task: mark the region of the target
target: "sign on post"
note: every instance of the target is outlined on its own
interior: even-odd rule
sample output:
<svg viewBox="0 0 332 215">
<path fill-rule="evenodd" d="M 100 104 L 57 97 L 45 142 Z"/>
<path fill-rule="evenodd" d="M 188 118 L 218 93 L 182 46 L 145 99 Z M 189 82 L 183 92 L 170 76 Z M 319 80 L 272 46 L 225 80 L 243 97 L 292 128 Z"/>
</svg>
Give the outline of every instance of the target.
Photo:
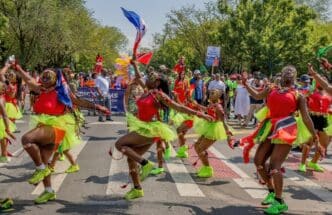
<svg viewBox="0 0 332 215">
<path fill-rule="evenodd" d="M 215 66 L 213 67 L 219 66 L 220 60 L 220 47 L 212 46 L 208 46 L 207 51 L 206 60 L 205 62 L 206 66 Z"/>
</svg>

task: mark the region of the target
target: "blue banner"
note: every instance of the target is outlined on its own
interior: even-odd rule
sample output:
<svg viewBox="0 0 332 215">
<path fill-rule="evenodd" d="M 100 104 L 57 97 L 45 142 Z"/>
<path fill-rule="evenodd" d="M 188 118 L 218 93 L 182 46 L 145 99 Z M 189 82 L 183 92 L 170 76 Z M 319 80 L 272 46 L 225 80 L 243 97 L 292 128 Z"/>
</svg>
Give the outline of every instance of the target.
<svg viewBox="0 0 332 215">
<path fill-rule="evenodd" d="M 121 113 L 125 112 L 123 102 L 125 90 L 120 90 L 110 89 L 109 92 L 111 100 L 112 112 L 121 112 Z M 95 87 L 91 88 L 87 87 L 79 87 L 77 91 L 77 95 L 81 98 L 85 99 L 91 102 L 99 104 L 101 103 L 101 99 L 99 98 L 98 93 Z"/>
</svg>

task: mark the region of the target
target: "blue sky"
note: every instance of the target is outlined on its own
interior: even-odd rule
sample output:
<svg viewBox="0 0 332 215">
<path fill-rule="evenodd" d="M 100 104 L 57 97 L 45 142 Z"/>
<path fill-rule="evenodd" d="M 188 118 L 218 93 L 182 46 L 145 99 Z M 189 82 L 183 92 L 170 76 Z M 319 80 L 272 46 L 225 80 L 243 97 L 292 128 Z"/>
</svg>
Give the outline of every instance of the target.
<svg viewBox="0 0 332 215">
<path fill-rule="evenodd" d="M 212 0 L 86 0 L 86 4 L 87 8 L 94 12 L 93 16 L 103 25 L 114 26 L 119 28 L 126 36 L 129 40 L 128 46 L 132 47 L 136 32 L 135 28 L 133 26 L 123 15 L 120 7 L 137 12 L 143 18 L 147 25 L 147 32 L 145 36 L 142 41 L 142 46 L 146 47 L 150 47 L 152 43 L 153 34 L 157 32 L 161 32 L 166 21 L 166 15 L 170 10 L 174 9 L 178 9 L 182 7 L 182 6 L 193 5 L 198 8 L 204 8 L 204 3 Z"/>
</svg>

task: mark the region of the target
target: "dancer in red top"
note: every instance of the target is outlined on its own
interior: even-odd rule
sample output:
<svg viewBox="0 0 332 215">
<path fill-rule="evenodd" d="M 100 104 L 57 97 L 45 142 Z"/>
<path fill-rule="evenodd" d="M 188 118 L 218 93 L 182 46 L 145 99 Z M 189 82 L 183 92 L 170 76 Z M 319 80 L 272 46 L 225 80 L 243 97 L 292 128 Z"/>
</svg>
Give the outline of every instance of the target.
<svg viewBox="0 0 332 215">
<path fill-rule="evenodd" d="M 171 128 L 166 124 L 158 120 L 158 113 L 163 104 L 178 111 L 192 115 L 197 115 L 210 121 L 211 117 L 192 110 L 171 100 L 168 96 L 159 90 L 162 86 L 168 86 L 167 81 L 161 79 L 158 73 L 154 72 L 150 72 L 145 83 L 147 90 L 137 101 L 137 117 L 130 114 L 128 114 L 129 133 L 118 139 L 115 145 L 117 149 L 127 156 L 127 160 L 129 168 L 129 172 L 135 187 L 125 195 L 125 199 L 129 200 L 145 196 L 141 186 L 140 181 L 144 180 L 150 173 L 154 165 L 151 161 L 146 160 L 142 156 L 158 138 L 168 142 L 174 140 L 176 137 Z M 140 177 L 137 164 L 138 162 L 142 167 Z M 136 78 L 141 79 L 138 69 L 136 69 Z M 137 68 L 136 62 L 133 61 L 134 66 Z"/>
<path fill-rule="evenodd" d="M 317 141 L 315 130 L 312 122 L 307 110 L 305 98 L 293 89 L 296 78 L 296 70 L 294 66 L 285 66 L 282 70 L 280 85 L 272 89 L 268 88 L 261 92 L 257 92 L 249 86 L 247 84 L 246 79 L 247 77 L 245 73 L 243 76 L 243 82 L 251 95 L 256 99 L 267 99 L 268 116 L 251 136 L 244 138 L 243 142 L 249 142 L 250 148 L 252 148 L 254 143 L 259 143 L 254 160 L 257 170 L 261 177 L 266 183 L 269 190 L 269 193 L 262 203 L 264 205 L 272 205 L 264 211 L 269 214 L 278 214 L 288 210 L 288 207 L 282 199 L 283 182 L 283 178 L 281 170 L 283 162 L 284 162 L 291 148 L 301 133 L 298 129 L 297 121 L 294 116 L 296 111 L 300 111 L 305 125 L 309 130 L 315 143 Z M 268 169 L 266 163 L 269 158 L 271 160 Z M 243 154 L 248 158 L 249 152 Z"/>
<path fill-rule="evenodd" d="M 37 184 L 42 181 L 46 190 L 35 200 L 35 204 L 40 204 L 45 203 L 56 198 L 55 193 L 51 187 L 51 171 L 47 166 L 48 162 L 54 151 L 58 149 L 61 143 L 68 140 L 78 139 L 78 131 L 79 123 L 73 115 L 73 103 L 88 108 L 96 108 L 99 110 L 107 112 L 104 107 L 84 102 L 78 99 L 70 93 L 67 85 L 62 76 L 61 71 L 57 71 L 57 73 L 52 69 L 47 69 L 42 72 L 39 84 L 27 73 L 19 65 L 13 64 L 12 66 L 29 86 L 31 90 L 32 90 L 39 94 L 35 101 L 33 109 L 36 114 L 31 117 L 30 121 L 36 127 L 22 135 L 22 143 L 23 147 L 35 163 L 36 169 L 29 181 L 30 184 Z"/>
<path fill-rule="evenodd" d="M 100 74 L 103 68 L 103 58 L 98 52 L 98 55 L 96 57 L 96 62 L 94 70 L 95 73 Z"/>
<path fill-rule="evenodd" d="M 16 74 L 12 71 L 7 72 L 10 66 L 11 65 L 7 64 L 6 64 L 1 71 L 1 81 L 2 81 L 7 84 L 3 87 L 4 91 L 2 95 L 5 100 L 5 104 L 6 114 L 12 123 L 10 124 L 14 124 L 11 127 L 13 132 L 16 130 L 15 121 L 22 118 L 22 114 L 19 107 L 17 99 L 18 95 L 18 88 L 22 85 L 18 84 Z M 7 149 L 9 144 L 9 140 L 5 138 L 1 140 L 1 150 L 0 163 L 4 162 L 8 162 L 8 156 L 10 156 L 10 154 Z"/>
<path fill-rule="evenodd" d="M 307 101 L 309 112 L 315 128 L 317 131 L 320 143 L 326 150 L 329 144 L 329 134 L 327 133 L 327 129 L 329 125 L 328 120 L 329 113 L 330 111 L 330 107 L 332 103 L 332 99 L 330 95 L 328 95 L 326 91 L 319 85 L 317 85 L 315 91 L 308 96 Z M 306 160 L 309 154 L 310 150 L 312 146 L 312 142 L 311 139 L 308 143 L 303 146 L 302 153 L 302 158 L 301 163 L 299 166 L 299 171 L 306 172 Z M 316 149 L 315 154 L 311 161 L 308 162 L 307 166 L 315 171 L 322 172 L 325 170 L 320 166 L 317 163 L 320 157 L 320 152 Z"/>
<path fill-rule="evenodd" d="M 222 107 L 220 103 L 221 91 L 216 89 L 209 91 L 209 103 L 208 107 L 200 107 L 207 112 L 207 114 L 213 118 L 212 122 L 205 121 L 207 120 L 199 119 L 195 120 L 194 127 L 196 133 L 200 135 L 199 139 L 197 141 L 194 146 L 195 150 L 199 157 L 203 165 L 197 172 L 197 176 L 203 178 L 207 178 L 212 177 L 214 172 L 212 167 L 209 165 L 208 154 L 207 150 L 211 146 L 218 140 L 227 140 L 228 144 L 232 147 L 232 133 L 227 125 L 225 121 L 225 115 Z"/>
<path fill-rule="evenodd" d="M 184 56 L 181 56 L 178 62 L 175 66 L 173 70 L 178 74 L 182 73 L 186 71 L 185 58 Z"/>
</svg>

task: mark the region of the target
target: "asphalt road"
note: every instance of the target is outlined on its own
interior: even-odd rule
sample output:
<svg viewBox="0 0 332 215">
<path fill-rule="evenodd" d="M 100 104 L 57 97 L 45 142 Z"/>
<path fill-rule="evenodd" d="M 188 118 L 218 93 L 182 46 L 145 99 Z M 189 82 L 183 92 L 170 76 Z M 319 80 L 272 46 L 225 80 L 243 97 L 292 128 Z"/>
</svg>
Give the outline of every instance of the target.
<svg viewBox="0 0 332 215">
<path fill-rule="evenodd" d="M 72 150 L 81 169 L 78 173 L 70 174 L 63 173 L 69 165 L 67 161 L 57 163 L 55 173 L 52 177 L 54 188 L 57 192 L 57 200 L 43 205 L 36 205 L 32 202 L 43 189 L 41 185 L 35 187 L 28 184 L 27 180 L 34 171 L 34 166 L 31 160 L 25 152 L 16 158 L 12 158 L 8 164 L 0 164 L 0 198 L 8 196 L 14 198 L 15 204 L 13 214 L 48 214 L 149 214 L 153 215 L 160 214 L 262 214 L 264 208 L 259 204 L 266 191 L 257 181 L 253 164 L 243 164 L 241 149 L 230 150 L 225 142 L 216 142 L 209 152 L 210 161 L 215 170 L 215 178 L 203 180 L 196 177 L 196 167 L 192 165 L 198 157 L 191 148 L 190 153 L 190 158 L 184 160 L 173 158 L 165 163 L 166 173 L 155 177 L 149 177 L 142 183 L 146 197 L 129 202 L 122 198 L 125 192 L 129 191 L 130 185 L 125 190 L 120 187 L 128 181 L 128 171 L 126 159 L 112 161 L 108 154 L 109 147 L 114 148 L 114 144 L 117 138 L 126 133 L 126 125 L 123 117 L 114 117 L 114 122 L 97 122 L 97 117 L 88 116 L 87 121 L 88 128 L 83 138 L 84 142 Z M 291 153 L 285 165 L 286 169 L 285 180 L 285 200 L 289 206 L 289 214 L 332 214 L 332 151 L 330 146 L 328 156 L 322 163 L 327 170 L 323 173 L 317 173 L 310 171 L 304 174 L 296 171 L 300 153 Z M 20 138 L 28 129 L 29 116 L 25 115 L 23 120 L 18 122 L 18 141 L 9 147 L 11 153 L 18 154 L 21 150 Z M 155 145 L 150 150 L 145 156 L 154 161 L 156 160 Z M 251 129 L 237 129 L 235 135 L 239 137 L 248 134 Z M 188 134 L 188 143 L 192 144 L 198 137 L 193 134 Z M 116 151 L 116 156 L 121 155 Z"/>
</svg>

